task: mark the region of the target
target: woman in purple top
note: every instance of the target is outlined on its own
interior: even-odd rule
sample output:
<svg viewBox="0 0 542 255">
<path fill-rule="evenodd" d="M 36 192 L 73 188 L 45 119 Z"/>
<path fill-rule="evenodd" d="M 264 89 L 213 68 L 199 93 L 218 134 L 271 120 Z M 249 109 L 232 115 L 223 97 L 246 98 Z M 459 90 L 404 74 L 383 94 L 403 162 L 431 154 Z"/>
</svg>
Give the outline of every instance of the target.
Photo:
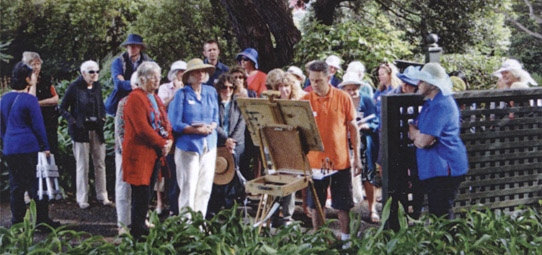
<svg viewBox="0 0 542 255">
<path fill-rule="evenodd" d="M 3 154 L 7 162 L 9 170 L 10 200 L 10 204 L 12 215 L 12 225 L 23 221 L 26 211 L 24 199 L 24 192 L 29 189 L 30 195 L 36 201 L 37 217 L 37 223 L 46 223 L 55 228 L 59 226 L 60 224 L 51 220 L 48 214 L 48 204 L 46 199 L 40 201 L 37 199 L 38 179 L 36 178 L 37 152 L 44 151 L 48 157 L 50 152 L 43 120 L 38 100 L 35 96 L 28 94 L 29 88 L 36 85 L 37 77 L 33 72 L 31 67 L 19 61 L 14 69 L 10 86 L 13 90 L 3 95 L 0 102 L 1 106 L 1 117 L 0 121 L 1 131 L 1 137 L 3 141 Z"/>
</svg>

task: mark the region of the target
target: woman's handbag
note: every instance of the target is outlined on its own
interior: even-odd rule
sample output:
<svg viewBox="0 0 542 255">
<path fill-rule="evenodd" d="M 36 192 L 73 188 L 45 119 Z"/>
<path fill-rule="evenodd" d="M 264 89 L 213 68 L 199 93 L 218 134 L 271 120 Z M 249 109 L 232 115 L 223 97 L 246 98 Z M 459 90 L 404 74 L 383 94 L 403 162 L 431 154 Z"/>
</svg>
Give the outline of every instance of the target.
<svg viewBox="0 0 542 255">
<path fill-rule="evenodd" d="M 62 195 L 59 187 L 58 180 L 59 175 L 57 166 L 55 162 L 54 155 L 52 154 L 47 158 L 45 152 L 38 152 L 38 164 L 36 168 L 37 172 L 37 177 L 39 181 L 39 185 L 38 194 L 39 200 L 42 200 L 45 192 L 46 192 L 50 200 L 54 199 L 58 200 L 62 198 Z M 43 185 L 44 179 L 45 181 L 47 190 L 44 192 Z M 54 190 L 53 187 L 53 182 L 54 184 Z"/>
</svg>

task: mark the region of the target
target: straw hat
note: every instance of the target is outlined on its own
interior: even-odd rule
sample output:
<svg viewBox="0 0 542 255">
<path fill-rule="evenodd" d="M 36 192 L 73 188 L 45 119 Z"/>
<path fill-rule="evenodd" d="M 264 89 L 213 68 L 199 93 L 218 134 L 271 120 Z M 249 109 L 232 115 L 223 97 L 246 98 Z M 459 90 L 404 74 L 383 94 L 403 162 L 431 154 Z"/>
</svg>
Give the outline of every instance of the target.
<svg viewBox="0 0 542 255">
<path fill-rule="evenodd" d="M 169 71 L 167 76 L 169 80 L 169 81 L 173 81 L 175 74 L 176 76 L 177 71 L 186 70 L 187 68 L 187 63 L 181 60 L 174 62 L 171 66 L 170 71 Z"/>
<path fill-rule="evenodd" d="M 440 64 L 436 63 L 428 63 L 419 71 L 413 71 L 409 78 L 420 80 L 426 82 L 439 88 L 444 96 L 450 95 L 452 92 L 452 86 L 453 88 L 452 82 L 450 78 L 444 69 Z"/>
<path fill-rule="evenodd" d="M 202 59 L 197 58 L 193 58 L 195 59 L 191 59 L 187 64 L 187 67 L 184 74 L 183 73 L 182 80 L 184 84 L 188 84 L 188 78 L 190 74 L 191 71 L 198 70 L 203 70 L 209 73 L 213 73 L 215 70 L 215 66 L 207 64 L 205 64 Z"/>
<path fill-rule="evenodd" d="M 217 147 L 217 153 L 215 169 L 214 184 L 219 185 L 224 185 L 230 183 L 233 179 L 235 172 L 234 160 L 232 155 L 226 147 Z"/>
</svg>

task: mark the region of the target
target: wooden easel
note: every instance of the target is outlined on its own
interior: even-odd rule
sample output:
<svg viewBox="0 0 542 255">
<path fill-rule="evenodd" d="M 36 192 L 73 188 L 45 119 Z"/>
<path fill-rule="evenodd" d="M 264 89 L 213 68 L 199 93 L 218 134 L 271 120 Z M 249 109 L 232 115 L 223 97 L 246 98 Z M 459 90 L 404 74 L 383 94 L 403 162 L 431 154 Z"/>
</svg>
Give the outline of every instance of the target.
<svg viewBox="0 0 542 255">
<path fill-rule="evenodd" d="M 262 195 L 258 207 L 255 219 L 255 226 L 261 227 L 261 223 L 265 221 L 269 223 L 271 214 L 278 208 L 278 198 L 291 194 L 306 187 L 311 189 L 313 201 L 316 206 L 318 217 L 324 222 L 324 215 L 314 188 L 311 168 L 306 155 L 309 150 L 318 151 L 323 151 L 323 146 L 309 101 L 276 100 L 274 94 L 265 99 L 238 99 L 238 104 L 245 119 L 247 126 L 255 144 L 259 146 L 262 159 L 265 160 L 265 148 L 269 152 L 273 167 L 277 172 L 271 175 L 266 167 L 266 175 L 247 182 L 246 191 Z M 290 173 L 284 173 L 280 171 L 285 169 Z"/>
</svg>

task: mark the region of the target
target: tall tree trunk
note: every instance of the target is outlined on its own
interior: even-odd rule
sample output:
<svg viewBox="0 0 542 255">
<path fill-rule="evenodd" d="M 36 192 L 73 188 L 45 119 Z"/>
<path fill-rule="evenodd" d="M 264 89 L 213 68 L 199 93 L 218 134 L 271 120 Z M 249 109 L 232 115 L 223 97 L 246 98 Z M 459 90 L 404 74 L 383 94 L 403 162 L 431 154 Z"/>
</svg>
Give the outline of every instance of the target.
<svg viewBox="0 0 542 255">
<path fill-rule="evenodd" d="M 237 35 L 238 44 L 242 49 L 250 47 L 255 48 L 259 54 L 259 69 L 265 72 L 276 67 L 281 67 L 288 64 L 291 60 L 293 56 L 293 46 L 299 41 L 301 37 L 300 33 L 294 25 L 292 18 L 288 11 L 288 8 L 283 0 L 220 0 L 220 3 L 225 7 L 233 26 L 234 33 Z M 271 36 L 274 36 L 275 47 Z"/>
<path fill-rule="evenodd" d="M 327 25 L 329 26 L 333 24 L 334 19 L 335 9 L 340 3 L 341 2 L 346 1 L 348 0 L 318 0 L 311 4 L 312 5 L 314 9 L 315 15 L 316 20 L 320 21 L 322 24 Z"/>
</svg>

